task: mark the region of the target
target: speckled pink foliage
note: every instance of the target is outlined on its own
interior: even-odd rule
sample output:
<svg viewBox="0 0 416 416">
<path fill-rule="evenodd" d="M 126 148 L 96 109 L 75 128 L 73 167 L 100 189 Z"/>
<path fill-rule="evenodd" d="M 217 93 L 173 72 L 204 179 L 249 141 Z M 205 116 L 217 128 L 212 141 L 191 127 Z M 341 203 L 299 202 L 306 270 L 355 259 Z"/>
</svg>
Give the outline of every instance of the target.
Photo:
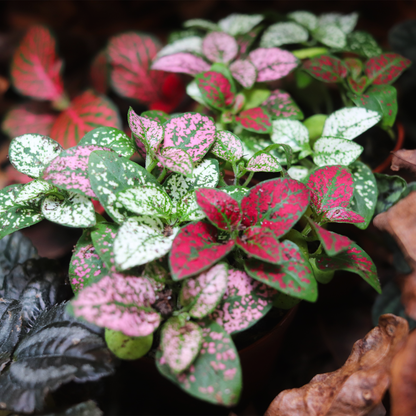
<svg viewBox="0 0 416 416">
<path fill-rule="evenodd" d="M 186 151 L 184 151 L 181 149 L 174 148 L 163 148 L 161 154 L 158 154 L 157 157 L 160 163 L 165 167 L 175 172 L 181 173 L 185 175 L 188 175 L 192 173 L 193 167 L 192 161 Z"/>
<path fill-rule="evenodd" d="M 187 73 L 185 74 L 195 75 L 201 72 L 209 71 L 210 65 L 205 60 L 190 53 L 180 52 L 172 55 L 164 56 L 158 59 L 153 63 L 152 68 L 154 70 L 160 70 L 170 72 Z"/>
<path fill-rule="evenodd" d="M 281 90 L 277 89 L 277 90 L 272 91 L 270 95 L 261 105 L 267 108 L 270 113 L 276 117 L 280 117 L 287 118 L 296 116 L 301 112 L 297 106 L 294 102 L 289 94 Z"/>
<path fill-rule="evenodd" d="M 324 217 L 330 221 L 334 222 L 343 223 L 364 223 L 365 219 L 360 215 L 348 209 L 344 208 L 333 208 L 325 212 Z"/>
<path fill-rule="evenodd" d="M 163 139 L 163 126 L 156 121 L 150 119 L 146 117 L 142 117 L 137 115 L 131 108 L 128 114 L 128 118 L 129 126 L 132 131 L 136 136 L 136 145 L 139 146 L 138 140 L 143 143 L 146 141 L 150 147 L 156 153 Z"/>
<path fill-rule="evenodd" d="M 257 76 L 257 71 L 255 66 L 248 60 L 241 59 L 232 63 L 229 68 L 234 78 L 245 88 L 249 88 L 253 85 L 256 80 Z"/>
<path fill-rule="evenodd" d="M 226 155 L 231 154 L 234 160 L 238 160 L 242 158 L 244 152 L 242 144 L 238 137 L 232 133 L 228 131 L 218 131 L 216 135 L 216 141 L 213 146 L 211 150 L 215 154 L 222 158 L 227 159 Z"/>
<path fill-rule="evenodd" d="M 205 36 L 202 45 L 202 49 L 205 56 L 212 62 L 227 63 L 234 59 L 237 55 L 238 51 L 238 45 L 235 39 L 231 36 L 223 32 L 211 32 Z"/>
<path fill-rule="evenodd" d="M 249 160 L 248 164 L 246 169 L 250 171 L 257 172 L 275 172 L 281 170 L 281 167 L 277 160 L 274 157 L 267 153 L 262 153 Z"/>
</svg>

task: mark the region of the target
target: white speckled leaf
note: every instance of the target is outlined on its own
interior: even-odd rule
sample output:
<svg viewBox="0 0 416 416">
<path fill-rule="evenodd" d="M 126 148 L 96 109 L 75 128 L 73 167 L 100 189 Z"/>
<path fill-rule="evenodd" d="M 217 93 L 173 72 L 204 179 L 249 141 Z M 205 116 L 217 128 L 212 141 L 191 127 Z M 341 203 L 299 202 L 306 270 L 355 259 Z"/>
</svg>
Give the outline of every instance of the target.
<svg viewBox="0 0 416 416">
<path fill-rule="evenodd" d="M 353 162 L 359 157 L 363 150 L 362 146 L 354 142 L 347 140 L 328 138 L 319 138 L 314 147 L 314 153 L 313 158 L 314 162 L 317 166 L 336 165 L 348 165 Z"/>
<path fill-rule="evenodd" d="M 115 261 L 119 269 L 124 270 L 147 263 L 163 256 L 168 253 L 172 245 L 173 240 L 180 229 L 174 228 L 169 236 L 163 236 L 164 227 L 161 221 L 155 217 L 134 217 L 128 219 L 119 229 L 114 242 Z"/>
<path fill-rule="evenodd" d="M 185 175 L 189 177 L 192 176 L 193 168 L 193 163 L 192 159 L 187 152 L 181 149 L 173 147 L 166 147 L 161 150 L 160 154 L 155 155 L 163 167 L 164 167 L 174 172 L 179 173 Z"/>
<path fill-rule="evenodd" d="M 301 166 L 293 166 L 289 168 L 287 172 L 291 178 L 295 179 L 302 182 L 306 180 L 308 176 L 309 171 L 307 167 Z"/>
<path fill-rule="evenodd" d="M 33 178 L 38 178 L 49 162 L 59 155 L 59 154 L 63 149 L 60 145 L 49 137 L 36 134 L 25 134 L 12 139 L 9 149 L 9 159 L 12 165 L 19 171 Z"/>
<path fill-rule="evenodd" d="M 165 218 L 169 218 L 171 214 L 173 206 L 169 196 L 162 188 L 149 185 L 148 185 L 137 188 L 133 188 L 122 191 L 117 194 L 117 201 L 121 204 L 128 210 L 136 214 L 155 216 Z"/>
<path fill-rule="evenodd" d="M 54 186 L 47 182 L 39 179 L 36 179 L 23 185 L 21 189 L 17 195 L 15 200 L 16 204 L 23 204 L 27 201 L 29 201 L 33 199 L 38 198 L 51 192 L 58 189 L 54 187 Z"/>
<path fill-rule="evenodd" d="M 337 25 L 333 24 L 329 24 L 324 26 L 319 26 L 313 33 L 313 37 L 325 45 L 334 48 L 338 48 L 343 49 L 346 45 L 346 35 Z"/>
<path fill-rule="evenodd" d="M 213 154 L 222 159 L 226 160 L 230 162 L 236 162 L 243 157 L 243 146 L 241 140 L 234 134 L 228 131 L 218 131 L 216 135 L 216 140 L 211 150 Z"/>
<path fill-rule="evenodd" d="M 254 84 L 257 78 L 257 72 L 256 68 L 249 60 L 240 59 L 235 61 L 231 64 L 229 68 L 233 77 L 245 88 L 250 89 Z"/>
<path fill-rule="evenodd" d="M 162 329 L 161 334 L 161 348 L 163 352 L 163 356 L 167 364 L 174 374 L 178 374 L 184 371 L 192 364 L 199 352 L 201 347 L 203 337 L 202 334 L 202 330 L 198 324 L 190 321 L 185 321 L 179 317 L 172 317 L 167 320 Z"/>
<path fill-rule="evenodd" d="M 191 36 L 185 38 L 179 39 L 165 46 L 158 52 L 157 57 L 160 57 L 169 55 L 180 52 L 187 52 L 199 54 L 202 54 L 202 38 L 198 36 Z"/>
<path fill-rule="evenodd" d="M 379 122 L 382 116 L 377 112 L 363 108 L 353 107 L 351 108 L 343 108 L 331 114 L 325 121 L 322 137 L 330 137 L 348 140 L 352 140 L 353 139 Z"/>
<path fill-rule="evenodd" d="M 278 23 L 272 25 L 267 28 L 262 37 L 260 43 L 260 47 L 266 47 L 264 48 L 274 47 L 278 47 L 282 45 L 306 42 L 309 36 L 308 32 L 305 28 L 298 24 L 293 22 L 284 22 Z"/>
<path fill-rule="evenodd" d="M 196 198 L 196 194 L 194 190 L 191 190 L 180 200 L 174 210 L 179 221 L 181 223 L 188 221 L 196 221 L 205 218 L 205 215 L 197 203 Z"/>
<path fill-rule="evenodd" d="M 79 194 L 68 192 L 64 199 L 55 195 L 48 196 L 43 200 L 41 209 L 45 218 L 53 222 L 70 227 L 85 228 L 94 226 L 96 222 L 96 219 L 94 207 L 91 201 L 87 198 Z"/>
<path fill-rule="evenodd" d="M 281 165 L 275 157 L 265 152 L 258 152 L 249 160 L 245 170 L 256 172 L 280 172 L 282 169 Z"/>
<path fill-rule="evenodd" d="M 215 31 L 219 29 L 218 25 L 212 22 L 205 19 L 191 19 L 184 22 L 183 27 L 188 28 L 193 28 L 193 27 L 197 28 L 211 31 Z"/>
<path fill-rule="evenodd" d="M 203 40 L 202 47 L 203 52 L 206 58 L 212 62 L 227 63 L 233 60 L 237 56 L 238 50 L 238 45 L 234 37 L 222 32 L 212 32 L 207 34 Z"/>
<path fill-rule="evenodd" d="M 316 16 L 312 13 L 307 11 L 294 11 L 296 12 L 289 13 L 288 16 L 291 19 L 305 27 L 309 30 L 312 31 L 317 27 L 318 20 Z"/>
<path fill-rule="evenodd" d="M 358 13 L 354 12 L 346 15 L 335 13 L 329 13 L 323 14 L 319 17 L 318 24 L 319 26 L 323 26 L 334 25 L 340 28 L 343 33 L 347 34 L 352 32 L 355 27 L 357 23 L 358 17 Z"/>
<path fill-rule="evenodd" d="M 203 318 L 213 311 L 219 303 L 227 288 L 228 276 L 228 266 L 224 263 L 220 263 L 196 277 L 185 280 L 183 284 L 180 298 L 181 302 L 184 306 L 190 306 L 189 313 L 193 318 Z"/>
<path fill-rule="evenodd" d="M 274 143 L 278 143 L 290 145 L 294 152 L 310 149 L 309 140 L 309 134 L 308 130 L 301 122 L 296 120 L 283 119 L 279 119 L 272 122 L 273 127 L 271 139 Z"/>
<path fill-rule="evenodd" d="M 258 14 L 254 15 L 246 15 L 234 13 L 219 21 L 218 24 L 221 29 L 222 30 L 233 36 L 246 34 L 251 30 L 264 19 L 263 15 Z"/>
</svg>

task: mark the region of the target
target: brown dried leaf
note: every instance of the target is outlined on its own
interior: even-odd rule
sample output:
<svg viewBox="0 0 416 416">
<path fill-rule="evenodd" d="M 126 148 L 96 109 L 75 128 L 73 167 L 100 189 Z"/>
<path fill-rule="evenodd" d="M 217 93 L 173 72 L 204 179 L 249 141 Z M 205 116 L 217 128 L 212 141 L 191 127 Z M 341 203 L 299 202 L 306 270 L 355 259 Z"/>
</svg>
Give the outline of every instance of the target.
<svg viewBox="0 0 416 416">
<path fill-rule="evenodd" d="M 402 168 L 407 169 L 416 174 L 416 150 L 402 149 L 391 153 L 393 154 L 391 165 L 391 170 L 398 171 Z"/>
<path fill-rule="evenodd" d="M 408 316 L 416 320 L 416 271 L 414 271 L 410 274 L 399 277 L 398 281 L 401 291 L 401 301 L 405 308 L 405 311 Z"/>
<path fill-rule="evenodd" d="M 356 342 L 348 359 L 343 367 L 331 373 L 321 374 L 314 377 L 309 384 L 297 389 L 283 391 L 275 398 L 266 412 L 264 416 L 334 416 L 338 415 L 361 416 L 367 415 L 378 407 L 390 381 L 390 365 L 393 358 L 406 339 L 408 332 L 408 325 L 406 320 L 391 314 L 386 314 L 379 317 L 379 325 L 367 334 L 363 339 Z"/>
</svg>

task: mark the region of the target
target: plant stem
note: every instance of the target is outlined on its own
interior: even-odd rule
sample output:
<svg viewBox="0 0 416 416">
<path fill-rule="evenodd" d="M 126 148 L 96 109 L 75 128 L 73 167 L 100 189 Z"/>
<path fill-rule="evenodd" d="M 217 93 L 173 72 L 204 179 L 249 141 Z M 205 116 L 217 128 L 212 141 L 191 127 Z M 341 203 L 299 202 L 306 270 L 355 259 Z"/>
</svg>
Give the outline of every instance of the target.
<svg viewBox="0 0 416 416">
<path fill-rule="evenodd" d="M 396 139 L 396 135 L 394 131 L 390 126 L 386 131 L 389 135 L 391 139 L 395 142 L 397 138 Z"/>
<path fill-rule="evenodd" d="M 157 179 L 158 182 L 161 183 L 165 177 L 167 173 L 167 169 L 164 167 L 162 171 Z"/>
<path fill-rule="evenodd" d="M 154 161 L 150 163 L 150 165 L 145 169 L 150 173 L 151 173 L 153 169 L 157 166 L 158 161 L 156 160 L 154 160 Z"/>
<path fill-rule="evenodd" d="M 310 233 L 312 229 L 310 225 L 311 224 L 307 224 L 301 233 L 303 237 L 304 235 L 305 237 Z"/>
<path fill-rule="evenodd" d="M 255 172 L 250 172 L 250 173 L 246 180 L 243 184 L 242 186 L 244 187 L 248 186 L 248 185 L 253 177 L 254 173 Z"/>
<path fill-rule="evenodd" d="M 237 167 L 235 162 L 233 162 L 231 163 L 234 175 L 234 185 L 237 185 L 238 183 L 238 176 Z"/>
</svg>

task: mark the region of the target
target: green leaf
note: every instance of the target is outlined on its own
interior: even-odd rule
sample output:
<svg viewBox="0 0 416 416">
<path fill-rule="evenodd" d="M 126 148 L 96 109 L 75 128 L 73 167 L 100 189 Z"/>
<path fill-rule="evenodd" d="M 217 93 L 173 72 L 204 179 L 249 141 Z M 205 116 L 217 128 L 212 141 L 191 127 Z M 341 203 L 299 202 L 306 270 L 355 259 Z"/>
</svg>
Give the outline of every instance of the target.
<svg viewBox="0 0 416 416">
<path fill-rule="evenodd" d="M 323 114 L 316 114 L 306 119 L 303 123 L 308 130 L 310 144 L 312 145 L 315 143 L 317 139 L 321 137 L 323 132 L 324 126 L 328 116 Z"/>
<path fill-rule="evenodd" d="M 260 41 L 260 47 L 269 48 L 274 47 L 278 47 L 282 45 L 300 43 L 306 42 L 308 40 L 309 34 L 307 30 L 300 25 L 296 23 L 290 22 L 280 22 L 282 23 L 277 23 L 270 26 L 266 29 Z"/>
<path fill-rule="evenodd" d="M 211 31 L 215 31 L 219 29 L 219 27 L 214 23 L 205 19 L 191 19 L 184 22 L 183 27 L 188 28 L 195 28 L 207 30 Z"/>
<path fill-rule="evenodd" d="M 32 200 L 48 194 L 55 191 L 59 191 L 54 186 L 43 180 L 35 179 L 23 185 L 21 189 L 17 195 L 15 201 L 16 204 L 23 204 Z"/>
<path fill-rule="evenodd" d="M 388 175 L 377 173 L 375 173 L 376 183 L 377 181 L 378 195 L 377 202 L 376 206 L 375 215 L 382 213 L 388 209 L 401 199 L 402 193 L 406 190 L 407 184 L 405 180 L 399 176 L 395 175 Z"/>
<path fill-rule="evenodd" d="M 39 178 L 42 172 L 50 161 L 57 157 L 63 149 L 60 145 L 49 137 L 36 134 L 25 134 L 12 139 L 9 149 L 9 159 L 12 165 L 19 171 L 33 178 Z"/>
<path fill-rule="evenodd" d="M 348 165 L 353 162 L 359 157 L 363 150 L 363 147 L 352 141 L 333 138 L 322 137 L 316 141 L 314 148 L 313 161 L 317 166 L 336 165 L 340 164 L 343 165 Z"/>
<path fill-rule="evenodd" d="M 115 257 L 113 245 L 114 244 L 114 240 L 117 234 L 119 227 L 117 224 L 111 223 L 106 223 L 102 222 L 97 224 L 92 230 L 91 235 L 92 241 L 98 255 L 107 268 L 113 272 L 116 271 L 115 266 Z"/>
<path fill-rule="evenodd" d="M 216 141 L 211 149 L 211 153 L 220 158 L 232 163 L 240 160 L 243 156 L 243 146 L 239 137 L 232 133 L 228 131 L 217 131 L 216 136 Z"/>
<path fill-rule="evenodd" d="M 312 31 L 316 28 L 318 24 L 318 20 L 316 16 L 312 13 L 307 11 L 296 11 L 288 14 L 287 17 L 291 19 L 305 27 L 309 30 Z"/>
<path fill-rule="evenodd" d="M 303 166 L 293 166 L 289 168 L 287 172 L 291 178 L 298 180 L 296 181 L 304 182 L 306 181 L 309 175 L 309 171 L 307 167 Z"/>
<path fill-rule="evenodd" d="M 264 88 L 257 86 L 256 88 L 256 86 L 249 90 L 244 90 L 243 93 L 246 99 L 245 104 L 242 110 L 246 110 L 251 109 L 257 107 L 267 100 L 271 94 L 270 90 L 268 88 Z"/>
<path fill-rule="evenodd" d="M 347 45 L 346 49 L 351 52 L 358 54 L 365 57 L 370 58 L 381 54 L 382 50 L 377 43 L 373 36 L 366 32 L 362 31 L 354 31 L 347 36 Z"/>
</svg>

